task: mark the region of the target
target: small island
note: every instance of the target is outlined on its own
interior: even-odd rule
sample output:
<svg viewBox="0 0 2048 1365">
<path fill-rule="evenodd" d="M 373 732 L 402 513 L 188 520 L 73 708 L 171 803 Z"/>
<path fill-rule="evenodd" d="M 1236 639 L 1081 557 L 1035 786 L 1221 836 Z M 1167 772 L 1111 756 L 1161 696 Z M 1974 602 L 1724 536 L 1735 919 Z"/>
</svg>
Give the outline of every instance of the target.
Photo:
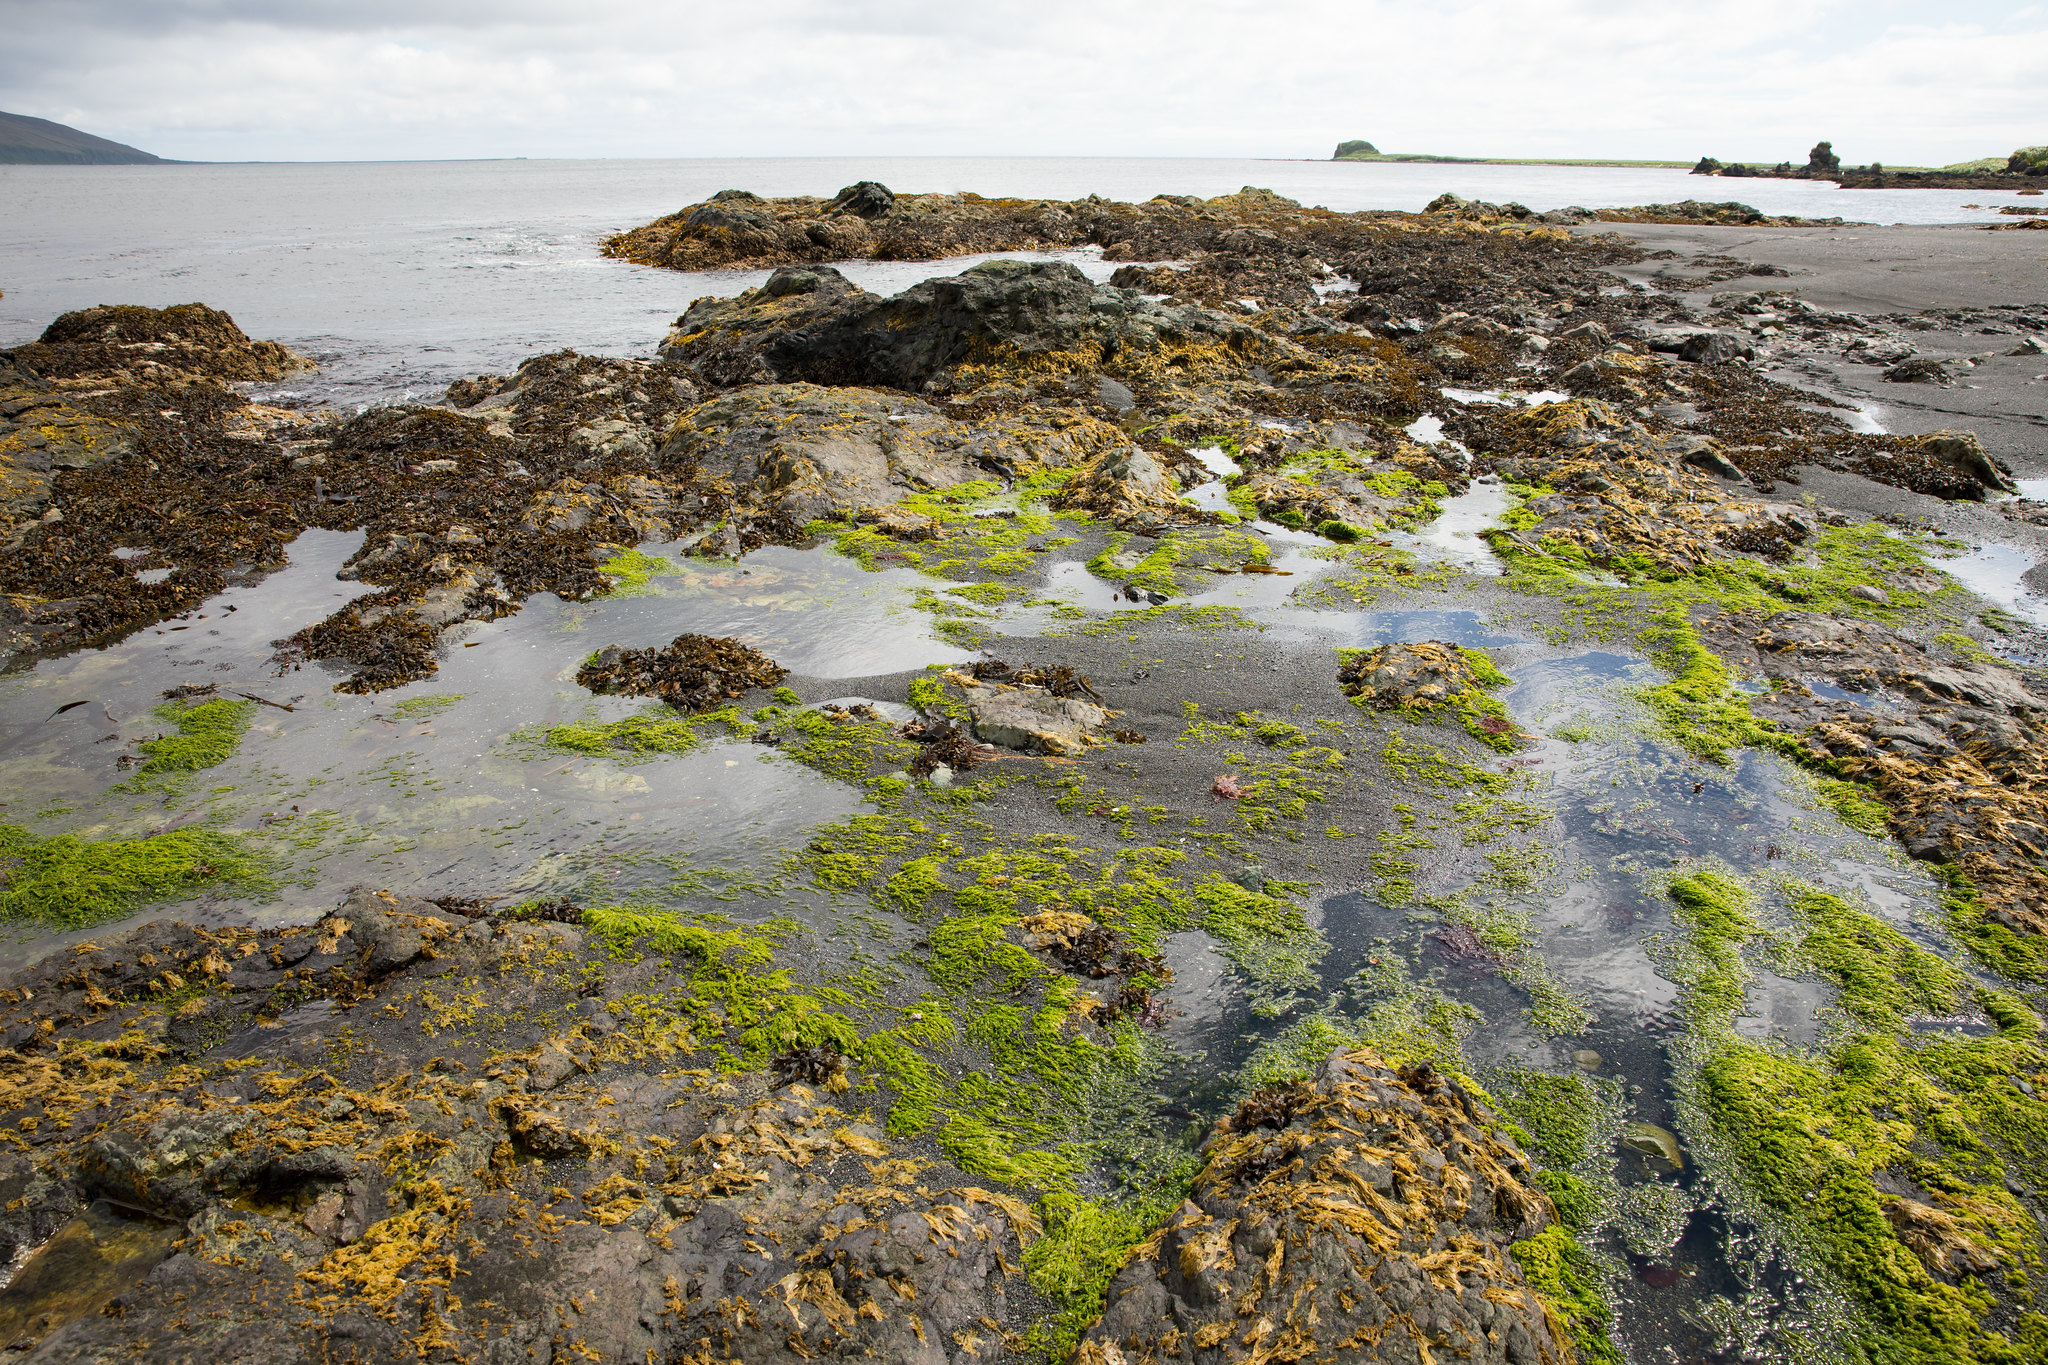
<svg viewBox="0 0 2048 1365">
<path fill-rule="evenodd" d="M 1423 153 L 1381 153 L 1370 140 L 1341 140 L 1330 160 L 1341 161 L 1453 164 L 1592 166 L 1685 169 L 1690 163 L 1679 161 L 1604 159 L 1569 159 L 1462 157 Z"/>
</svg>

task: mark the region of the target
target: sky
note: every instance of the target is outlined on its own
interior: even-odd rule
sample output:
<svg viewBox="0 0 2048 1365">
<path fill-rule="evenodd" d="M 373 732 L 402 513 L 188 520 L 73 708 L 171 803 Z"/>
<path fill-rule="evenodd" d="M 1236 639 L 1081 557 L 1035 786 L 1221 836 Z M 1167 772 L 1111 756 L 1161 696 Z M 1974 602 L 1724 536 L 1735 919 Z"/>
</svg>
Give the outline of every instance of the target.
<svg viewBox="0 0 2048 1365">
<path fill-rule="evenodd" d="M 719 0 L 0 0 L 0 109 L 60 121 L 170 158 L 205 160 L 370 160 L 452 158 L 962 155 L 1328 157 L 1339 139 L 1368 138 L 1383 151 L 1495 156 L 1798 161 L 1822 137 L 1848 162 L 1940 165 L 2048 142 L 2048 4 L 1984 0 L 1184 0 Z"/>
</svg>

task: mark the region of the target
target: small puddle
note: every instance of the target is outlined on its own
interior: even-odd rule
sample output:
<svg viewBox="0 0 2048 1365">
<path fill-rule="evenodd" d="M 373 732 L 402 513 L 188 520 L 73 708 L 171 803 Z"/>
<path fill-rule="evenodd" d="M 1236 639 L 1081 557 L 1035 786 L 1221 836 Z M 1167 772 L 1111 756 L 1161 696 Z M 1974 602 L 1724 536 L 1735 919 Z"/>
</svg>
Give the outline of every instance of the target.
<svg viewBox="0 0 2048 1365">
<path fill-rule="evenodd" d="M 120 1293 L 132 1288 L 169 1255 L 183 1228 L 119 1209 L 103 1201 L 94 1203 L 65 1226 L 21 1265 L 0 1289 L 0 1342 L 15 1350 L 40 1341 L 70 1323 L 99 1310 Z"/>
<path fill-rule="evenodd" d="M 1499 577 L 1504 569 L 1481 533 L 1497 524 L 1501 516 L 1513 505 L 1512 497 L 1496 476 L 1488 475 L 1472 480 L 1466 492 L 1443 500 L 1441 514 L 1419 532 L 1395 532 L 1392 537 L 1394 544 L 1428 562 L 1451 564 L 1464 571 L 1479 576 Z"/>
<path fill-rule="evenodd" d="M 1571 395 L 1555 390 L 1542 390 L 1532 393 L 1503 389 L 1483 391 L 1454 387 L 1444 387 L 1439 391 L 1447 398 L 1465 405 L 1536 406 L 1569 400 Z M 1412 425 L 1409 433 L 1426 442 L 1428 438 L 1415 431 L 1414 427 L 1437 419 L 1425 418 Z M 1441 422 L 1437 421 L 1435 430 L 1440 434 Z"/>
<path fill-rule="evenodd" d="M 1494 647 L 1523 643 L 1518 637 L 1502 634 L 1487 626 L 1478 612 L 1467 610 L 1402 610 L 1359 613 L 1359 642 L 1369 646 L 1397 642 L 1440 640 L 1472 648 Z"/>
<path fill-rule="evenodd" d="M 663 644 L 684 632 L 735 638 L 762 650 L 797 675 L 826 679 L 884 674 L 973 659 L 974 653 L 938 639 L 930 629 L 932 618 L 912 607 L 919 589 L 941 592 L 950 585 L 907 568 L 885 567 L 873 573 L 825 546 L 805 550 L 767 545 L 736 562 L 686 558 L 671 546 L 648 544 L 643 551 L 668 558 L 671 567 L 651 578 L 647 593 L 599 599 L 595 605 L 612 642 L 632 645 Z"/>
<path fill-rule="evenodd" d="M 1967 588 L 2037 626 L 2048 627 L 2048 599 L 2027 588 L 2021 580 L 2038 562 L 2027 553 L 2011 546 L 1987 544 L 1965 555 L 1932 561 L 1935 566 L 1954 577 Z"/>
<path fill-rule="evenodd" d="M 1183 499 L 1206 511 L 1238 513 L 1229 500 L 1225 480 L 1243 473 L 1241 466 L 1217 446 L 1204 446 L 1189 452 L 1215 477 L 1192 487 L 1183 495 Z"/>
<path fill-rule="evenodd" d="M 0 683 L 0 750 L 10 774 L 0 820 L 54 833 L 133 839 L 175 826 L 206 822 L 243 835 L 280 861 L 286 890 L 274 901 L 222 894 L 151 905 L 122 920 L 56 933 L 26 921 L 0 937 L 0 968 L 19 965 L 67 943 L 169 915 L 195 923 L 288 923 L 316 918 L 359 882 L 419 893 L 625 895 L 768 869 L 816 825 L 863 809 L 860 792 L 709 725 L 700 748 L 639 763 L 543 747 L 544 727 L 621 719 L 654 705 L 644 699 L 592 696 L 574 681 L 579 662 L 602 644 L 661 644 L 686 631 L 741 636 L 806 676 L 865 676 L 972 657 L 931 637 L 926 615 L 909 609 L 913 591 L 932 582 L 906 569 L 873 574 L 824 551 L 765 550 L 737 565 L 686 561 L 645 593 L 573 603 L 540 593 L 513 615 L 458 628 L 434 678 L 366 697 L 332 691 L 339 672 L 313 663 L 279 676 L 271 642 L 323 617 L 366 588 L 332 576 L 361 538 L 311 530 L 292 543 L 290 566 L 110 647 L 42 661 Z M 263 697 L 235 754 L 173 789 L 119 790 L 137 774 L 117 761 L 170 726 L 152 712 L 166 687 L 214 683 L 221 698 Z"/>
</svg>

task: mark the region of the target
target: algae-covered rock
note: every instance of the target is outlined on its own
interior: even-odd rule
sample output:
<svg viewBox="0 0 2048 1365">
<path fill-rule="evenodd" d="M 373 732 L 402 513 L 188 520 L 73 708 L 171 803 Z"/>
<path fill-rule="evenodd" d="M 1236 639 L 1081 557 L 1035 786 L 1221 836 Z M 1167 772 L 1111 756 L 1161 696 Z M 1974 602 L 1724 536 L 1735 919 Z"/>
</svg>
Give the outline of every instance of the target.
<svg viewBox="0 0 2048 1365">
<path fill-rule="evenodd" d="M 193 303 L 158 309 L 130 305 L 102 306 L 62 315 L 34 342 L 8 353 L 15 366 L 35 377 L 57 379 L 97 376 L 147 382 L 198 376 L 230 381 L 277 380 L 312 363 L 276 342 L 251 340 L 224 311 Z"/>
<path fill-rule="evenodd" d="M 1340 668 L 1339 680 L 1348 695 L 1382 709 L 1406 709 L 1425 710 L 1439 708 L 1481 684 L 1471 661 L 1460 647 L 1440 640 L 1409 643 L 1393 643 L 1357 653 Z"/>
<path fill-rule="evenodd" d="M 1069 686 L 1065 676 L 1047 677 L 1029 669 L 1020 674 L 988 664 L 977 666 L 976 673 L 989 672 L 991 680 L 951 670 L 944 677 L 963 696 L 973 732 L 983 742 L 1018 751 L 1053 756 L 1074 755 L 1102 742 L 1096 735 L 1116 713 L 1077 694 L 1094 692 L 1077 674 Z"/>
<path fill-rule="evenodd" d="M 51 1361 L 190 1361 L 196 1348 L 225 1360 L 410 1360 L 448 1350 L 486 1362 L 535 1359 L 561 1340 L 600 1360 L 935 1360 L 931 1344 L 976 1341 L 984 1355 L 1010 1332 L 1024 1249 L 1042 1230 L 1026 1201 L 899 1145 L 883 1129 L 800 1082 L 698 1067 L 720 1053 L 665 1013 L 678 1008 L 714 1035 L 720 1027 L 672 974 L 720 967 L 683 953 L 648 963 L 554 933 L 566 926 L 415 913 L 428 903 L 365 889 L 314 925 L 260 931 L 159 924 L 62 951 L 0 986 L 0 1032 L 25 1039 L 0 1055 L 0 1119 L 28 1140 L 0 1158 L 0 1231 L 14 1248 L 61 1234 L 27 1261 L 5 1306 L 9 1349 Z M 164 1050 L 164 1016 L 194 997 L 241 1003 L 187 1059 Z M 68 1273 L 82 1200 L 111 1199 L 113 1236 L 86 1237 L 87 1261 L 120 1259 L 121 1277 Z M 378 973 L 388 928 L 432 920 L 431 953 Z M 538 1020 L 572 1021 L 529 1045 Z"/>
<path fill-rule="evenodd" d="M 1070 263 L 999 260 L 982 263 L 954 276 L 928 280 L 887 299 L 857 289 L 828 267 L 784 268 L 762 286 L 730 300 L 702 300 L 679 320 L 662 349 L 663 358 L 688 366 L 711 383 L 727 385 L 799 381 L 834 386 L 876 386 L 916 392 L 971 390 L 996 382 L 1034 383 L 1071 376 L 1106 374 L 1130 382 L 1182 384 L 1199 379 L 1253 379 L 1263 386 L 1370 381 L 1381 367 L 1361 354 L 1332 359 L 1217 310 L 1159 303 L 1134 290 L 1094 285 Z"/>
<path fill-rule="evenodd" d="M 741 507 L 772 509 L 798 522 L 888 507 L 910 495 L 992 478 L 1012 479 L 1076 464 L 1103 452 L 1129 449 L 1128 439 L 1114 426 L 1095 418 L 997 414 L 971 422 L 944 417 L 928 403 L 888 389 L 829 387 L 805 383 L 748 387 L 711 400 L 682 415 L 661 447 L 661 462 L 695 484 Z"/>
<path fill-rule="evenodd" d="M 1155 456 L 1137 447 L 1128 446 L 1107 451 L 1084 467 L 1061 494 L 1060 507 L 1083 511 L 1109 521 L 1120 530 L 1155 536 L 1171 522 L 1187 519 L 1187 511 L 1180 504 L 1181 489 L 1174 475 Z"/>
<path fill-rule="evenodd" d="M 1140 1246 L 1108 1290 L 1107 1309 L 1074 1358 L 1081 1365 L 1227 1361 L 1254 1358 L 1340 1362 L 1460 1360 L 1562 1365 L 1576 1358 L 1544 1302 L 1526 1281 L 1509 1248 L 1550 1228 L 1556 1216 L 1528 1161 L 1487 1109 L 1427 1065 L 1396 1071 L 1367 1049 L 1330 1057 L 1307 1085 L 1286 1088 L 1278 1103 L 1260 1104 L 1264 1091 L 1216 1128 L 1202 1149 L 1205 1163 L 1189 1197 L 1161 1231 Z"/>
</svg>

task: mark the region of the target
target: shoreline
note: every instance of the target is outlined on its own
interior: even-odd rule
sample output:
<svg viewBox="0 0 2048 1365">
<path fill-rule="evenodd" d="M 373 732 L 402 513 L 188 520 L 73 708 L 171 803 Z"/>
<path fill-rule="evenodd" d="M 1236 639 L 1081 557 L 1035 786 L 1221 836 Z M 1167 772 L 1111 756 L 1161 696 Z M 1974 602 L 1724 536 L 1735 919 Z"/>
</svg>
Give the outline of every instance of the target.
<svg viewBox="0 0 2048 1365">
<path fill-rule="evenodd" d="M 44 1354 L 132 1355 L 171 1322 L 278 1356 L 577 1344 L 604 1358 L 908 1359 L 939 1338 L 991 1359 L 1182 1360 L 1249 1331 L 1321 1353 L 1367 1337 L 1483 1360 L 1708 1354 L 1700 1311 L 1735 1296 L 1757 1353 L 1909 1336 L 1948 1360 L 1990 1360 L 2040 1293 L 2045 1153 L 2011 1132 L 2047 1064 L 2048 868 L 2026 840 L 2048 811 L 2026 777 L 2048 748 L 2048 630 L 1944 570 L 1957 544 L 2048 557 L 2048 506 L 2009 496 L 2048 470 L 2037 409 L 2048 317 L 2025 234 L 1876 228 L 1548 222 L 1450 196 L 1437 213 L 1330 213 L 1261 190 L 1130 203 L 911 195 L 863 181 L 828 199 L 725 192 L 606 243 L 651 270 L 766 269 L 760 288 L 692 302 L 646 360 L 555 353 L 354 416 L 250 403 L 301 361 L 210 310 L 93 309 L 0 356 L 10 535 L 0 619 L 23 681 L 0 713 L 22 736 L 5 893 L 16 922 L 70 937 L 0 990 L 0 1027 L 36 1139 L 5 1155 L 7 1251 L 129 1236 L 133 1273 L 48 1330 Z M 177 851 L 179 873 L 98 901 L 59 897 L 78 848 L 119 869 Z M 1057 260 L 947 265 L 946 256 L 1082 243 L 1118 266 L 1106 285 Z M 929 259 L 926 279 L 883 298 L 833 264 Z M 1732 1289 L 1724 1227 L 1795 1272 Z"/>
</svg>

